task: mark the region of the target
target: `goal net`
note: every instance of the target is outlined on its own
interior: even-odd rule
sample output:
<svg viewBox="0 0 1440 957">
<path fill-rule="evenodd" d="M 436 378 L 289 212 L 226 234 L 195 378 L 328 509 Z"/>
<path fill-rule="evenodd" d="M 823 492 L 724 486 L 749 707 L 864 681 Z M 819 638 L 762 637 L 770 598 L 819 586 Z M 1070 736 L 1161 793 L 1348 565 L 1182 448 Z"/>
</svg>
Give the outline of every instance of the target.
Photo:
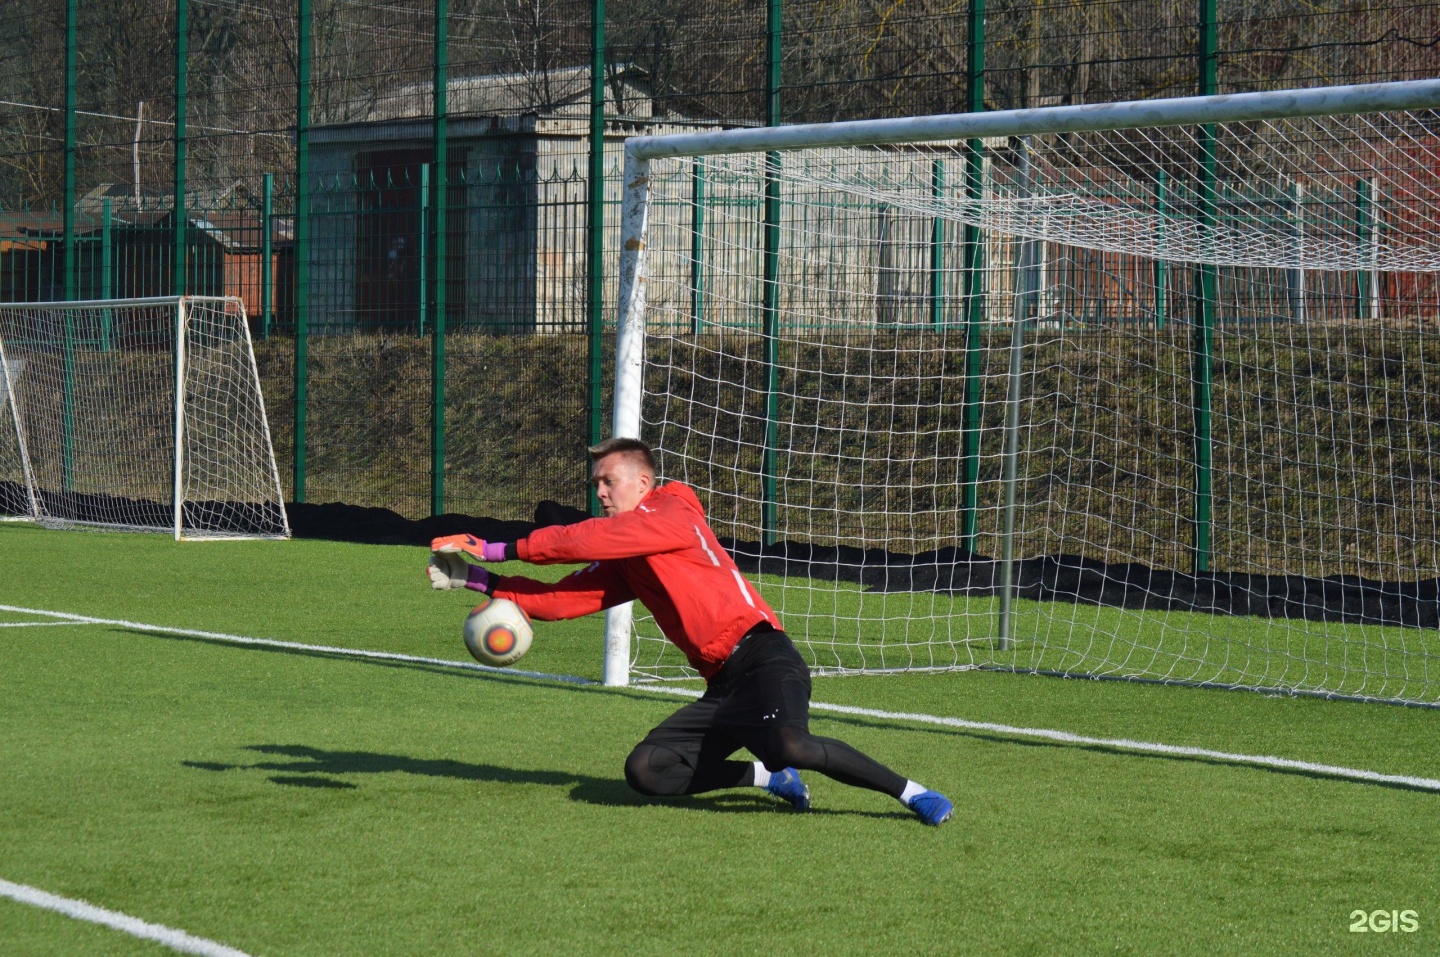
<svg viewBox="0 0 1440 957">
<path fill-rule="evenodd" d="M 1440 82 L 1427 82 L 636 139 L 628 152 L 615 429 L 655 445 L 663 478 L 695 486 L 718 533 L 759 585 L 817 672 L 985 668 L 1440 704 L 1440 525 L 1436 467 L 1440 430 Z M 685 665 L 648 619 L 612 613 L 606 678 L 673 678 Z"/>
<path fill-rule="evenodd" d="M 95 527 L 168 532 L 179 538 L 288 537 L 288 525 L 245 313 L 239 300 L 231 298 L 178 297 L 133 300 L 0 304 L 0 344 L 5 372 L 0 394 L 0 512 L 54 527 Z"/>
</svg>

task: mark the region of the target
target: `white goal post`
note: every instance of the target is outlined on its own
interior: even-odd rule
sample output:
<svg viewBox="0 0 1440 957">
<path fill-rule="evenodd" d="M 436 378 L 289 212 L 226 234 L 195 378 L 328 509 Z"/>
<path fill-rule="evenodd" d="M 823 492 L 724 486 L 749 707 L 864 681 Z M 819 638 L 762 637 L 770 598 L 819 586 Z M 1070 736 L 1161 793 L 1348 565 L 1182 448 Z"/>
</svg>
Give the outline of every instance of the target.
<svg viewBox="0 0 1440 957">
<path fill-rule="evenodd" d="M 982 668 L 1440 705 L 1440 404 L 1440 79 L 1274 92 L 632 138 L 626 148 L 613 435 L 644 437 L 656 450 L 663 477 L 695 486 L 714 524 L 820 674 Z M 683 675 L 683 663 L 627 605 L 607 614 L 606 683 Z"/>
<path fill-rule="evenodd" d="M 239 298 L 190 296 L 115 300 L 0 304 L 0 457 L 0 513 L 57 528 L 82 527 L 164 532 L 178 539 L 288 538 L 289 527 L 247 319 Z"/>
</svg>

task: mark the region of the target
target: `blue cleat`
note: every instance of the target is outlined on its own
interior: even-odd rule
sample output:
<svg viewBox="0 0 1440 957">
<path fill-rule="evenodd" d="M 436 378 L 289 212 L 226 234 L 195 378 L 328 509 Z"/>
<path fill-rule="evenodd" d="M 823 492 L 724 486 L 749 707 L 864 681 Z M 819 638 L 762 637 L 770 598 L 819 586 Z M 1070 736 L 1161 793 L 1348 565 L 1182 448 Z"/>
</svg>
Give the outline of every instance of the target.
<svg viewBox="0 0 1440 957">
<path fill-rule="evenodd" d="M 926 824 L 933 826 L 938 826 L 950 818 L 953 812 L 953 803 L 941 793 L 931 790 L 927 790 L 915 796 L 909 801 L 907 806 Z"/>
<path fill-rule="evenodd" d="M 772 773 L 770 782 L 764 789 L 776 797 L 788 803 L 797 811 L 807 811 L 810 807 L 810 796 L 808 787 L 803 783 L 798 772 L 793 768 L 786 768 L 782 771 Z"/>
</svg>

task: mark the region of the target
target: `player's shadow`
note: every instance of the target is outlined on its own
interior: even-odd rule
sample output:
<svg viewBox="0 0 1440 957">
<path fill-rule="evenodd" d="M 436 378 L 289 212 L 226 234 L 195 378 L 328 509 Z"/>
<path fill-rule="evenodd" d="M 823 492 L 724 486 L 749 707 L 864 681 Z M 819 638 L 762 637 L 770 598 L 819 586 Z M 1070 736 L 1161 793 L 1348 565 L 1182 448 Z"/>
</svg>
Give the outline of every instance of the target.
<svg viewBox="0 0 1440 957">
<path fill-rule="evenodd" d="M 245 749 L 270 758 L 252 763 L 182 761 L 184 767 L 213 772 L 248 771 L 269 772 L 268 780 L 277 785 L 318 789 L 349 790 L 359 787 L 345 776 L 397 773 L 456 780 L 508 784 L 534 784 L 568 788 L 571 800 L 610 808 L 662 804 L 673 807 L 734 813 L 772 812 L 783 807 L 766 795 L 748 789 L 688 797 L 658 799 L 645 797 L 632 790 L 623 780 L 553 770 L 512 768 L 444 759 L 431 759 L 363 751 L 333 751 L 302 745 L 251 745 Z M 838 814 L 889 817 L 895 814 L 846 810 Z"/>
<path fill-rule="evenodd" d="M 592 788 L 598 794 L 612 788 L 617 799 L 627 789 L 623 783 L 558 771 L 518 769 L 446 759 L 432 759 L 364 751 L 330 750 L 295 744 L 250 745 L 246 750 L 271 758 L 252 763 L 182 762 L 185 767 L 216 772 L 243 770 L 271 772 L 270 781 L 289 786 L 347 789 L 358 787 L 344 778 L 357 775 L 396 773 L 468 781 L 514 784 L 535 784 Z"/>
<path fill-rule="evenodd" d="M 359 786 L 346 778 L 358 775 L 397 773 L 465 781 L 510 784 L 534 784 L 567 788 L 573 801 L 605 806 L 634 806 L 655 803 L 630 789 L 624 781 L 555 770 L 510 768 L 496 765 L 372 752 L 328 750 L 304 745 L 250 745 L 247 749 L 269 759 L 243 764 L 184 760 L 182 766 L 211 772 L 252 771 L 269 772 L 269 781 L 282 786 L 343 790 L 354 789 Z M 772 810 L 776 804 L 767 797 L 738 793 L 721 796 L 667 800 L 675 805 L 738 812 Z"/>
</svg>

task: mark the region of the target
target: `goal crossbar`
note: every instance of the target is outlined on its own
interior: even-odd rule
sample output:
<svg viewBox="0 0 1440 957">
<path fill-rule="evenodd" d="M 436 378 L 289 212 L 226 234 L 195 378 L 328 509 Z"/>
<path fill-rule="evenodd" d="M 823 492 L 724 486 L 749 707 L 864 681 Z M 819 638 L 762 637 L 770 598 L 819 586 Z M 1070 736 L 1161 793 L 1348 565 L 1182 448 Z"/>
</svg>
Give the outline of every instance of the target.
<svg viewBox="0 0 1440 957">
<path fill-rule="evenodd" d="M 626 142 L 627 157 L 639 160 L 780 150 L 925 142 L 1203 124 L 1440 108 L 1440 79 L 1222 95 L 1186 97 L 897 118 L 635 137 Z"/>
</svg>

